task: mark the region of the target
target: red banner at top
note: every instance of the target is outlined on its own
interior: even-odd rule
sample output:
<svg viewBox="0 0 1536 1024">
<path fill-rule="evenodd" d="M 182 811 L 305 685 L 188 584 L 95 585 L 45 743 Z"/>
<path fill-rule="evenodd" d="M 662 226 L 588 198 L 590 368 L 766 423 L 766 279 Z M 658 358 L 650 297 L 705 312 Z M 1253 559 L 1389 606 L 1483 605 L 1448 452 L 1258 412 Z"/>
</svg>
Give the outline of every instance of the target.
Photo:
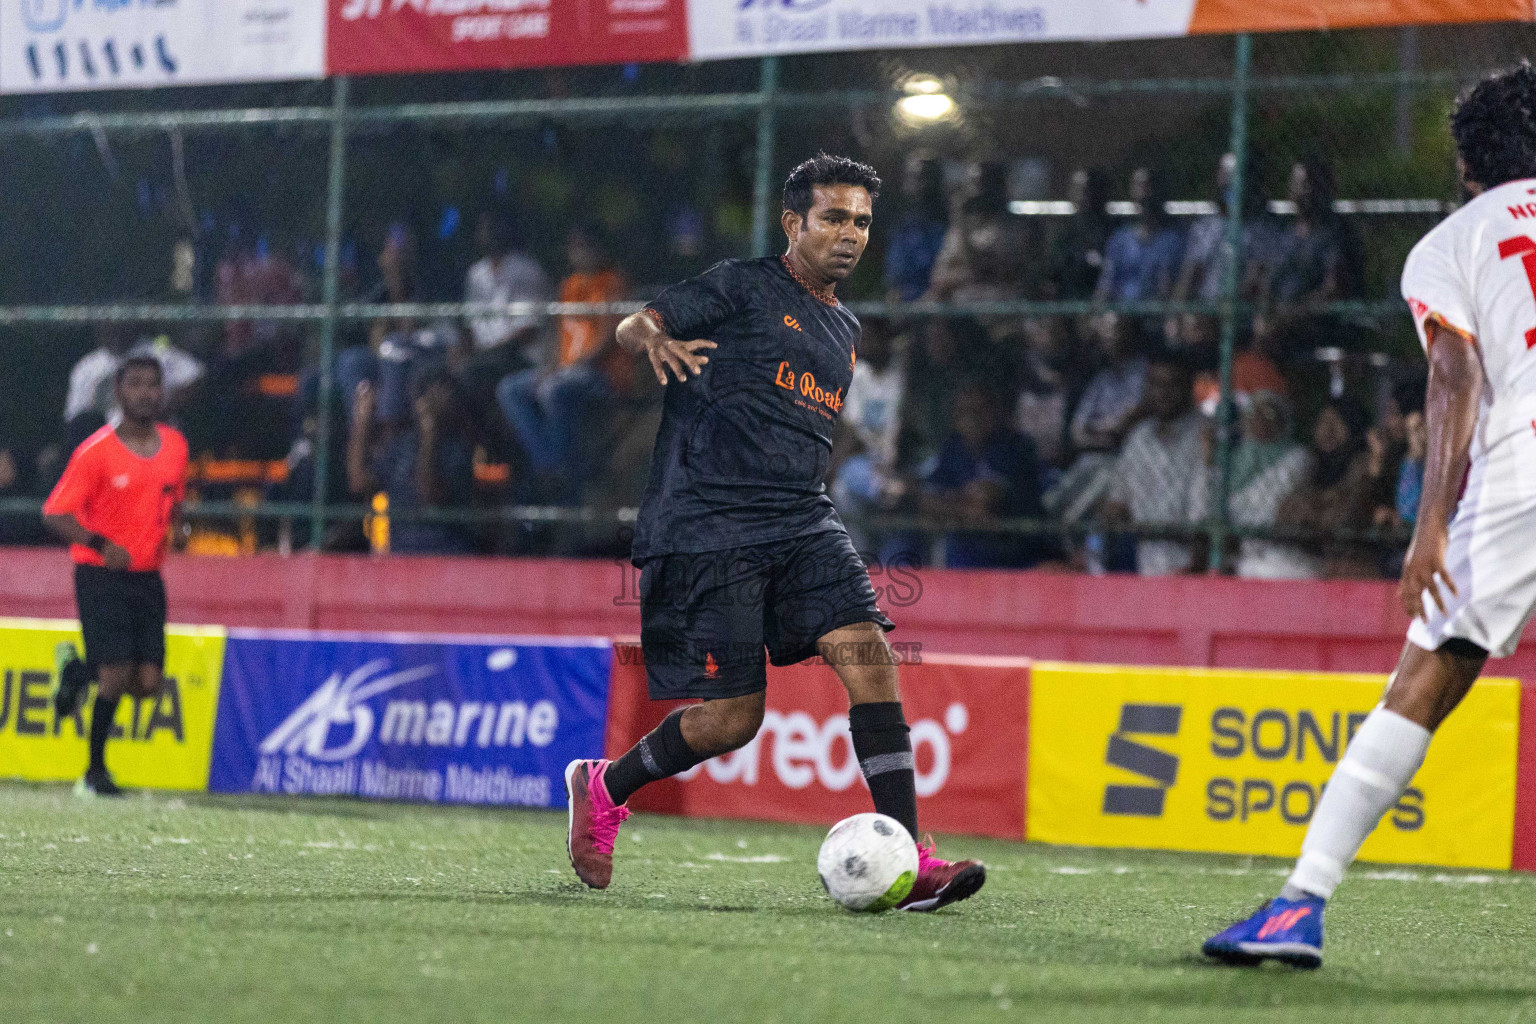
<svg viewBox="0 0 1536 1024">
<path fill-rule="evenodd" d="M 333 74 L 403 73 L 563 65 L 683 60 L 687 55 L 688 41 L 685 0 L 330 0 L 328 18 L 328 71 Z"/>
</svg>

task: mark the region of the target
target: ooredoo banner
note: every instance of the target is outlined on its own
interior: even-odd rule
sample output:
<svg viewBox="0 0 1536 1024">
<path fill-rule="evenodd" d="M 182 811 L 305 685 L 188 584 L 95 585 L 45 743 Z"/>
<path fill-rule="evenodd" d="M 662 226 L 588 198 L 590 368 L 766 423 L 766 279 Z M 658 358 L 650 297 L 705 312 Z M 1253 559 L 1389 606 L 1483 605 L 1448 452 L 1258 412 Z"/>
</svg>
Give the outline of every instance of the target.
<svg viewBox="0 0 1536 1024">
<path fill-rule="evenodd" d="M 1031 684 L 1028 835 L 1033 840 L 1067 844 L 1295 856 L 1322 791 L 1352 735 L 1383 693 L 1384 676 L 1076 665 L 1036 663 Z M 1366 843 L 1359 856 L 1369 861 L 1489 868 L 1510 867 L 1515 809 L 1520 687 L 1513 679 L 1482 679 L 1438 732 L 1421 770 Z"/>
<path fill-rule="evenodd" d="M 688 56 L 685 0 L 329 0 L 329 67 L 332 74 L 423 72 L 517 67 L 681 60 Z"/>
<path fill-rule="evenodd" d="M 206 787 L 215 712 L 218 703 L 225 641 L 223 627 L 173 626 L 167 630 L 165 683 L 156 698 L 126 698 L 120 702 L 107 758 L 118 782 L 131 787 L 200 791 Z M 89 705 L 69 717 L 59 717 L 52 708 L 50 694 L 55 644 L 68 639 L 84 650 L 76 622 L 0 618 L 0 776 L 38 781 L 66 781 L 82 776 L 87 760 L 87 742 L 91 710 Z"/>
<path fill-rule="evenodd" d="M 1024 773 L 1030 667 L 1024 659 L 924 656 L 901 667 L 902 694 L 916 760 L 919 822 L 923 829 L 1022 839 L 1024 819 Z M 689 815 L 827 824 L 872 808 L 848 731 L 847 696 L 832 668 L 813 661 L 771 671 L 764 723 L 756 738 L 740 750 L 711 760 L 680 777 L 645 787 L 630 800 L 637 809 Z M 643 660 L 638 646 L 619 644 L 616 653 L 606 756 L 616 757 L 657 724 L 676 704 L 647 701 Z"/>
<path fill-rule="evenodd" d="M 325 0 L 6 0 L 0 4 L 0 91 L 15 93 L 130 88 L 324 77 L 325 73 Z"/>
<path fill-rule="evenodd" d="M 381 634 L 280 633 L 231 630 L 208 783 L 211 791 L 345 796 L 436 802 L 564 807 L 563 769 L 570 759 L 601 755 L 612 650 L 607 640 L 572 638 L 397 636 Z"/>
</svg>

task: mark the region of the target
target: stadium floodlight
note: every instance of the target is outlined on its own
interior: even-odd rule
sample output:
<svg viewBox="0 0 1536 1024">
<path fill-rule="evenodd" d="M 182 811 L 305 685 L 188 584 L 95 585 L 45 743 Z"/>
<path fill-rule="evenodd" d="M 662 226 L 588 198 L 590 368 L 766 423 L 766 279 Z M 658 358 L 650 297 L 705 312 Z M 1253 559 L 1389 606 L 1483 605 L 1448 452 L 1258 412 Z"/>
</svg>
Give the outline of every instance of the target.
<svg viewBox="0 0 1536 1024">
<path fill-rule="evenodd" d="M 904 79 L 899 86 L 904 95 L 895 103 L 895 115 L 903 122 L 915 128 L 953 119 L 958 113 L 958 105 L 948 93 L 944 82 L 936 76 L 922 74 L 913 74 Z"/>
</svg>

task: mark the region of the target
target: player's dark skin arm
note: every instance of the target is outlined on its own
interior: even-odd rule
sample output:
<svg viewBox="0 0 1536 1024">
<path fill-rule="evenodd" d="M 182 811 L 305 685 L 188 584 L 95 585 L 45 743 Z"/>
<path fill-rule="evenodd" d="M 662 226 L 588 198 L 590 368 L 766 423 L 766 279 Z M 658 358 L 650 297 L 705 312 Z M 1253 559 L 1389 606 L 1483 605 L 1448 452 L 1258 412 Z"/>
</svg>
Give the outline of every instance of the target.
<svg viewBox="0 0 1536 1024">
<path fill-rule="evenodd" d="M 1445 606 L 1441 585 L 1454 595 L 1457 589 L 1445 569 L 1448 526 L 1455 509 L 1466 469 L 1484 381 L 1474 339 L 1433 320 L 1428 326 L 1430 370 L 1426 401 L 1429 441 L 1419 513 L 1398 593 L 1403 609 L 1411 618 L 1423 617 L 1422 595 L 1426 590 L 1442 612 Z M 1480 673 L 1487 656 L 1457 651 L 1449 645 L 1430 652 L 1408 643 L 1384 698 L 1382 706 L 1433 731 L 1461 701 Z"/>
<path fill-rule="evenodd" d="M 96 536 L 83 527 L 72 513 L 56 514 L 43 514 L 43 521 L 49 530 L 69 543 L 90 547 Z M 108 540 L 101 550 L 106 569 L 127 570 L 132 562 L 127 550 Z"/>
<path fill-rule="evenodd" d="M 615 332 L 616 339 L 621 348 L 634 355 L 645 354 L 661 385 L 668 384 L 668 371 L 680 383 L 693 376 L 701 374 L 709 359 L 703 352 L 717 347 L 715 342 L 703 339 L 683 341 L 670 337 L 650 314 L 643 311 L 630 315 L 620 322 Z"/>
<path fill-rule="evenodd" d="M 1425 407 L 1429 440 L 1421 499 L 1413 539 L 1405 562 L 1398 598 L 1409 617 L 1422 617 L 1421 595 L 1426 591 L 1442 612 L 1446 609 L 1440 584 L 1452 594 L 1458 593 L 1445 571 L 1447 528 L 1455 509 L 1465 474 L 1483 386 L 1483 374 L 1473 338 L 1433 321 L 1428 326 L 1430 368 Z"/>
</svg>

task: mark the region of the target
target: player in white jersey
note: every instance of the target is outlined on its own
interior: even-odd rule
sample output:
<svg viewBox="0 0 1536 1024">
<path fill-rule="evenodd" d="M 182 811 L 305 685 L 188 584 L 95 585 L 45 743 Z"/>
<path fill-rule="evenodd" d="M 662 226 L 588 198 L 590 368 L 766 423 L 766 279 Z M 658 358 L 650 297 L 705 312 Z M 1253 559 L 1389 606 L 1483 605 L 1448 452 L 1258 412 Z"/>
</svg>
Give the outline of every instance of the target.
<svg viewBox="0 0 1536 1024">
<path fill-rule="evenodd" d="M 1450 121 L 1467 202 L 1417 243 L 1405 263 L 1401 284 L 1430 363 L 1426 407 L 1429 439 L 1421 504 L 1398 595 L 1412 621 L 1407 643 L 1382 700 L 1354 735 L 1317 805 L 1297 863 L 1280 895 L 1254 915 L 1205 942 L 1204 953 L 1231 964 L 1254 965 L 1271 958 L 1302 967 L 1320 967 L 1324 905 L 1382 814 L 1398 800 L 1422 762 L 1433 733 L 1469 691 L 1488 657 L 1509 655 L 1536 607 L 1536 127 L 1536 71 L 1526 64 L 1482 81 L 1459 101 Z"/>
</svg>

